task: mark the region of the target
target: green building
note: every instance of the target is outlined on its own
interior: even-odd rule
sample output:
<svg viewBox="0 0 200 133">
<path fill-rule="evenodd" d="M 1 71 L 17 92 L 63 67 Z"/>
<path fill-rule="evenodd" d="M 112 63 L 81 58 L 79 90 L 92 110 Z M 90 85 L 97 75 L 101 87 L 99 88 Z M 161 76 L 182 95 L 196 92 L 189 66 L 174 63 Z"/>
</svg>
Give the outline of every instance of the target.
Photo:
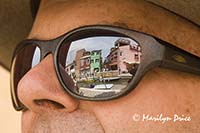
<svg viewBox="0 0 200 133">
<path fill-rule="evenodd" d="M 96 72 L 100 72 L 101 70 L 102 57 L 101 56 L 101 50 L 93 50 L 92 52 L 91 50 L 91 54 L 90 58 L 91 56 L 90 61 L 90 69 L 91 73 L 95 75 Z"/>
</svg>

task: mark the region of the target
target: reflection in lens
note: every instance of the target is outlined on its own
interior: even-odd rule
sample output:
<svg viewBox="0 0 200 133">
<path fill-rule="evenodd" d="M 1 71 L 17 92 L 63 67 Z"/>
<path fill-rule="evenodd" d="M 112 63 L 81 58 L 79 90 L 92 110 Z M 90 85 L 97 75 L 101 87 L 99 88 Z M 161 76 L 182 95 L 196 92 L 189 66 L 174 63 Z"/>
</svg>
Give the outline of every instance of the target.
<svg viewBox="0 0 200 133">
<path fill-rule="evenodd" d="M 40 61 L 40 51 L 39 47 L 36 47 L 33 55 L 32 64 L 32 68 L 37 65 Z"/>
<path fill-rule="evenodd" d="M 141 49 L 140 45 L 136 43 L 133 39 L 124 37 L 103 36 L 91 37 L 77 40 L 66 44 L 69 45 L 70 43 L 70 48 L 68 49 L 65 66 L 64 66 L 66 74 L 70 76 L 74 83 L 75 88 L 69 88 L 75 93 L 87 97 L 93 97 L 104 98 L 114 96 L 119 93 L 123 91 L 123 90 L 128 84 L 132 79 L 136 73 L 141 59 Z M 66 79 L 66 84 L 68 84 L 67 81 Z"/>
</svg>

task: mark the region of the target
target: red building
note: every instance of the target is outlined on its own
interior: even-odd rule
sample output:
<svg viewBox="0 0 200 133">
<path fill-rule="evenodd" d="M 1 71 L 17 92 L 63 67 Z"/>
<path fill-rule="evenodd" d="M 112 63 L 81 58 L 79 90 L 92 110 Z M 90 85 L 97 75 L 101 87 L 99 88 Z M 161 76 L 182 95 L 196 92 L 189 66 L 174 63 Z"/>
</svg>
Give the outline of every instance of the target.
<svg viewBox="0 0 200 133">
<path fill-rule="evenodd" d="M 76 50 L 75 63 L 76 63 L 75 68 L 75 74 L 78 79 L 80 78 L 80 74 L 81 64 L 81 60 L 80 60 L 82 56 L 83 56 L 86 51 L 85 49 L 81 49 L 77 51 Z"/>
</svg>

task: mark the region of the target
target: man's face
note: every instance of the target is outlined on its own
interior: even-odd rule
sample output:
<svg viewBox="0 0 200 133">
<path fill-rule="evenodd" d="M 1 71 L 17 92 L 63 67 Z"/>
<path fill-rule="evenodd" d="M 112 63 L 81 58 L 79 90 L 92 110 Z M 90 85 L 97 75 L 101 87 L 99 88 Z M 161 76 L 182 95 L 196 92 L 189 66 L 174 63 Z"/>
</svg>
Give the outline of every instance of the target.
<svg viewBox="0 0 200 133">
<path fill-rule="evenodd" d="M 143 132 L 165 132 L 196 131 L 199 121 L 198 109 L 199 111 L 200 90 L 198 89 L 200 78 L 197 76 L 165 69 L 156 68 L 146 74 L 136 88 L 126 96 L 114 100 L 99 102 L 77 100 L 64 91 L 57 78 L 54 68 L 52 55 L 50 54 L 26 74 L 21 80 L 18 86 L 18 93 L 20 101 L 29 109 L 22 112 L 22 132 L 31 132 L 84 132 L 88 133 L 105 132 L 111 133 L 116 132 L 122 133 Z M 190 42 L 192 46 L 192 39 L 187 37 L 180 39 L 180 35 L 173 29 L 178 23 L 174 16 L 170 17 L 170 15 L 164 12 L 163 14 L 149 5 L 142 2 L 134 1 L 113 1 L 106 2 L 98 1 L 93 2 L 89 1 L 82 1 L 78 2 L 70 1 L 55 2 L 49 1 L 42 1 L 40 9 L 31 33 L 28 38 L 44 39 L 52 39 L 75 28 L 86 25 L 97 24 L 102 24 L 113 25 L 133 29 L 155 35 L 168 41 L 174 42 L 178 45 L 186 49 L 191 48 L 184 42 Z M 155 116 L 162 114 L 166 116 L 171 117 L 175 114 L 190 116 L 193 120 L 189 122 L 168 122 L 164 124 L 160 122 L 148 121 L 142 121 L 141 118 L 143 114 Z M 197 35 L 195 28 L 186 24 L 180 24 L 180 31 L 190 32 L 198 43 Z M 149 17 L 148 10 L 154 15 L 158 15 L 158 21 Z M 161 19 L 165 17 L 169 17 L 169 23 Z M 157 25 L 164 23 L 165 26 Z M 136 121 L 135 116 L 139 117 Z"/>
</svg>

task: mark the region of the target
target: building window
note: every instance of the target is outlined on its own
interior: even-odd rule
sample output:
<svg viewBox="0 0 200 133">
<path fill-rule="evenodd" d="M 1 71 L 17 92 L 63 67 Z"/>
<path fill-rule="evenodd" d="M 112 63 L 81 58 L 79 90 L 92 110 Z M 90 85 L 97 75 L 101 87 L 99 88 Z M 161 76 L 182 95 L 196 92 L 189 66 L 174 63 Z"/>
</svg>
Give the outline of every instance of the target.
<svg viewBox="0 0 200 133">
<path fill-rule="evenodd" d="M 99 72 L 99 68 L 95 68 L 95 72 Z"/>
<path fill-rule="evenodd" d="M 138 60 L 139 60 L 139 55 L 137 54 L 135 54 L 135 59 Z"/>
<path fill-rule="evenodd" d="M 91 64 L 90 63 L 90 59 L 88 58 L 86 62 L 87 65 Z"/>
<path fill-rule="evenodd" d="M 120 51 L 120 55 L 121 57 L 123 52 L 121 51 Z"/>
<path fill-rule="evenodd" d="M 92 58 L 91 63 L 94 63 L 94 60 Z"/>
<path fill-rule="evenodd" d="M 95 62 L 98 63 L 99 63 L 99 59 L 96 59 Z"/>
</svg>

